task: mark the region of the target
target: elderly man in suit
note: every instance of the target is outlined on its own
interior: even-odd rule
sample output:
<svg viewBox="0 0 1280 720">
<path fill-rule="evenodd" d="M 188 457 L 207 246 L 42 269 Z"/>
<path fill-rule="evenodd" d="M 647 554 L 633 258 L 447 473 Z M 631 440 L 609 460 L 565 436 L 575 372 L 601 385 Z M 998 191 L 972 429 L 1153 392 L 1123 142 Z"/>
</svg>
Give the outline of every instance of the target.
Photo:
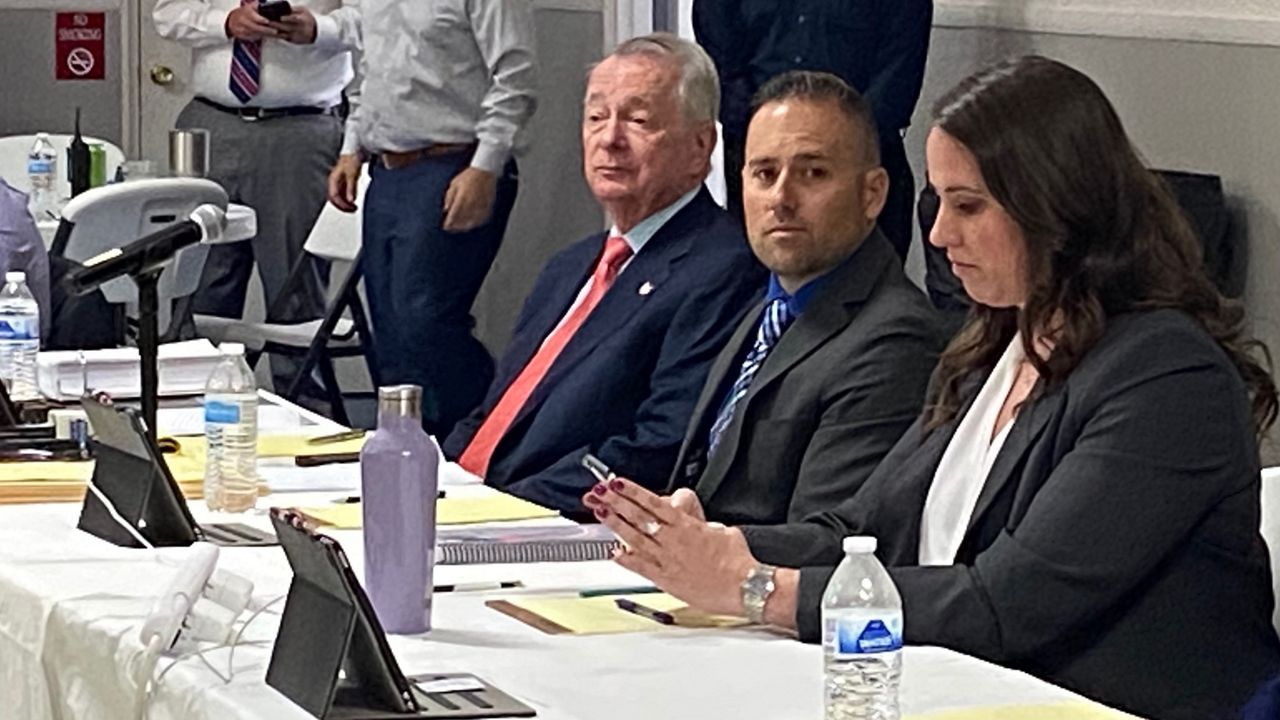
<svg viewBox="0 0 1280 720">
<path fill-rule="evenodd" d="M 570 514 L 581 512 L 580 497 L 594 479 L 579 463 L 586 452 L 593 453 L 616 471 L 658 490 L 666 484 L 706 371 L 733 330 L 737 318 L 761 292 L 764 276 L 737 225 L 716 205 L 703 185 L 715 141 L 719 92 L 716 71 L 709 57 L 695 44 L 663 33 L 628 40 L 590 72 L 582 128 L 585 179 L 613 222 L 612 230 L 582 240 L 550 259 L 521 311 L 511 342 L 482 406 L 461 422 L 444 443 L 445 454 L 495 487 Z"/>
<path fill-rule="evenodd" d="M 924 295 L 906 279 L 893 248 L 875 224 L 885 201 L 888 179 L 879 161 L 874 120 L 868 105 L 848 84 L 831 74 L 797 71 L 776 77 L 758 93 L 748 136 L 743 181 L 743 202 L 750 243 L 757 258 L 772 272 L 766 300 L 743 318 L 712 368 L 694 412 L 668 491 L 679 501 L 682 487 L 692 487 L 709 519 L 732 524 L 793 523 L 826 510 L 853 495 L 919 413 L 930 374 L 944 342 L 940 322 Z"/>
</svg>

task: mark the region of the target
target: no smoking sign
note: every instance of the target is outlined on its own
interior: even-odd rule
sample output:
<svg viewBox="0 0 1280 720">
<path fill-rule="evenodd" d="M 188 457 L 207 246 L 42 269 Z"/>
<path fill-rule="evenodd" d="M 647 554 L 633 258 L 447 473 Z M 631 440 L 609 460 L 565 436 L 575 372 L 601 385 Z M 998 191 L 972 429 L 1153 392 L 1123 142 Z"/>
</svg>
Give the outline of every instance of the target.
<svg viewBox="0 0 1280 720">
<path fill-rule="evenodd" d="M 55 77 L 59 80 L 102 80 L 105 76 L 105 12 L 60 12 L 55 14 Z"/>
</svg>

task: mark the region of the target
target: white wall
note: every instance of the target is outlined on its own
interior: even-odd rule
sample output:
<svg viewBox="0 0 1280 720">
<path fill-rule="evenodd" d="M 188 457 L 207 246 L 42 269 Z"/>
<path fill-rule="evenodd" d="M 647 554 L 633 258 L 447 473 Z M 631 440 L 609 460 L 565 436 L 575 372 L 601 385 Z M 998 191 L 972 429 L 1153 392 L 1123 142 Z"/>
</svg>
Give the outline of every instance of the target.
<svg viewBox="0 0 1280 720">
<path fill-rule="evenodd" d="M 908 151 L 919 179 L 923 177 L 923 141 L 932 103 L 945 91 L 971 72 L 1006 57 L 1036 52 L 1070 63 L 1095 79 L 1113 101 L 1135 143 L 1153 167 L 1200 171 L 1221 175 L 1230 201 L 1246 224 L 1248 268 L 1244 299 L 1253 332 L 1270 346 L 1280 361 L 1280 285 L 1273 277 L 1280 264 L 1280 97 L 1276 87 L 1280 72 L 1280 31 L 1258 43 L 1229 42 L 1225 36 L 1239 27 L 1223 13 L 1265 13 L 1271 26 L 1280 20 L 1280 2 L 1213 2 L 1211 10 L 1200 11 L 1198 32 L 1222 38 L 1217 41 L 1125 36 L 1122 10 L 1103 36 L 1072 34 L 1062 29 L 1065 16 L 1036 18 L 1034 32 L 983 27 L 935 26 L 923 93 L 908 140 Z M 1189 11 L 1191 0 L 1113 0 L 1114 5 L 1128 5 L 1170 20 L 1170 5 Z M 1275 431 L 1263 457 L 1275 462 L 1280 434 Z M 941 12 L 939 21 L 950 22 Z M 1086 4 L 1059 2 L 1063 6 Z"/>
<path fill-rule="evenodd" d="M 1272 0 L 937 0 L 935 21 L 940 26 L 979 26 L 1069 34 L 1273 45 L 1280 42 L 1280 4 Z"/>
</svg>

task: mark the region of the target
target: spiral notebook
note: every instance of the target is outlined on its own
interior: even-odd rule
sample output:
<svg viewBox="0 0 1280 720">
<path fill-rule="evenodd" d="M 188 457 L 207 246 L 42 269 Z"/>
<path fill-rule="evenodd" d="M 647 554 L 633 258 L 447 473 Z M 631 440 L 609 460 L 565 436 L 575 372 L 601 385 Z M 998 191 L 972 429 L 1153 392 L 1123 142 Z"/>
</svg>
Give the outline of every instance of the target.
<svg viewBox="0 0 1280 720">
<path fill-rule="evenodd" d="M 510 528 L 458 528 L 440 529 L 438 536 L 438 563 L 445 565 L 597 561 L 611 559 L 613 552 L 620 547 L 619 541 L 607 527 L 600 525 L 581 525 Z"/>
</svg>

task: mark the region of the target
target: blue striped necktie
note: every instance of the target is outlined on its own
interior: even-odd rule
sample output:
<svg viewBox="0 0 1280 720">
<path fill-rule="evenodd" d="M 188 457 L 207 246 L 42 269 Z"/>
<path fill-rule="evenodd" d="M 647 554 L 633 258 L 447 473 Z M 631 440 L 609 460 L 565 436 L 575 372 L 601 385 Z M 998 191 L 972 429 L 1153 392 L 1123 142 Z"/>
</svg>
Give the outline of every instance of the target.
<svg viewBox="0 0 1280 720">
<path fill-rule="evenodd" d="M 743 361 L 737 378 L 722 405 L 710 432 L 707 456 L 713 453 L 733 417 L 736 405 L 747 393 L 754 378 L 770 352 L 794 319 L 786 298 L 780 297 L 774 299 L 766 306 L 758 327 L 755 342 Z"/>
<path fill-rule="evenodd" d="M 243 104 L 247 104 L 259 91 L 262 42 L 236 39 L 233 43 L 233 48 L 229 87 L 232 93 Z M 241 0 L 241 5 L 253 4 L 254 0 Z"/>
</svg>

